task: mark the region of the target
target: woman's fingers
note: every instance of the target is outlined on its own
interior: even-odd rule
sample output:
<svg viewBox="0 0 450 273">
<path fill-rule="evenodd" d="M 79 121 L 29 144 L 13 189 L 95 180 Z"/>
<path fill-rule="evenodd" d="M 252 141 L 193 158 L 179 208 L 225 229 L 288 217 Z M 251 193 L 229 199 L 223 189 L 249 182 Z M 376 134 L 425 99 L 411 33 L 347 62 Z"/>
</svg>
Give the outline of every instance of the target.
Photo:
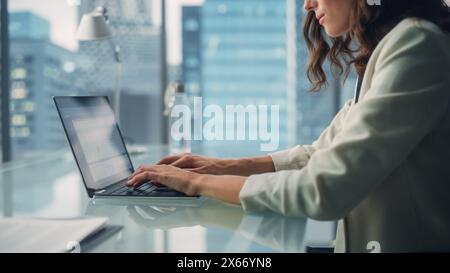
<svg viewBox="0 0 450 273">
<path fill-rule="evenodd" d="M 142 165 L 137 168 L 134 173 L 130 175 L 128 179 L 130 180 L 136 176 L 137 175 L 143 172 L 148 171 L 153 171 L 159 166 L 155 165 L 151 165 L 149 164 L 147 165 Z"/>
<path fill-rule="evenodd" d="M 146 181 L 146 173 L 144 172 L 140 172 L 142 173 L 135 174 L 131 179 L 130 177 L 127 183 L 128 186 L 135 187 L 141 184 L 145 181 Z"/>
<path fill-rule="evenodd" d="M 175 167 L 167 165 L 146 165 L 139 168 L 140 172 L 130 177 L 127 184 L 130 186 L 136 187 L 140 185 L 145 182 L 152 180 L 152 182 L 157 182 L 154 184 L 161 184 L 165 185 L 167 179 L 162 179 L 170 177 L 168 174 L 177 170 Z"/>
<path fill-rule="evenodd" d="M 194 157 L 190 155 L 185 155 L 180 158 L 169 165 L 171 165 L 180 168 L 190 168 L 194 167 Z"/>
<path fill-rule="evenodd" d="M 187 153 L 184 154 L 166 157 L 157 163 L 157 165 L 171 165 L 180 168 L 187 168 L 194 167 L 193 164 L 193 158 L 191 154 Z M 130 175 L 129 179 L 133 178 L 137 175 L 145 171 L 149 171 L 154 170 L 155 165 L 141 165 L 136 169 L 134 173 Z"/>
<path fill-rule="evenodd" d="M 165 165 L 170 164 L 175 161 L 179 159 L 182 156 L 180 155 L 176 155 L 172 156 L 168 156 L 163 158 L 158 162 L 157 161 L 157 165 Z"/>
<path fill-rule="evenodd" d="M 169 165 L 176 161 L 184 156 L 189 155 L 191 154 L 189 153 L 185 153 L 181 154 L 170 156 L 165 157 L 158 162 L 157 165 Z"/>
<path fill-rule="evenodd" d="M 155 182 L 171 188 L 178 191 L 186 193 L 188 195 L 197 195 L 197 190 L 193 184 L 194 178 L 198 175 L 191 172 L 186 171 L 170 165 L 150 165 L 145 167 L 144 171 L 140 173 L 135 175 L 128 183 L 129 186 L 137 187 L 142 184 L 150 180 L 154 183 Z"/>
<path fill-rule="evenodd" d="M 131 174 L 128 178 L 129 180 L 136 176 L 136 175 L 141 173 L 146 170 L 146 168 L 150 166 L 151 165 L 142 165 L 140 166 L 136 169 L 134 173 Z"/>
<path fill-rule="evenodd" d="M 178 160 L 174 161 L 170 166 L 183 169 L 187 171 L 189 171 L 201 174 L 206 174 L 211 173 L 211 169 L 210 171 L 207 166 L 199 166 L 201 167 L 196 166 L 195 162 L 195 158 L 191 155 L 190 154 L 186 154 L 183 156 L 178 158 Z M 130 174 L 129 180 L 133 179 L 136 175 L 143 173 L 141 172 L 150 171 L 155 171 L 159 169 L 157 168 L 161 168 L 168 167 L 169 165 L 142 165 L 137 168 L 135 172 L 131 175 Z"/>
<path fill-rule="evenodd" d="M 158 175 L 156 172 L 150 171 L 142 171 L 142 172 L 137 174 L 132 178 L 128 181 L 127 185 L 130 186 L 137 187 L 141 185 L 143 183 L 153 180 L 157 181 L 159 183 L 164 184 L 158 179 Z"/>
<path fill-rule="evenodd" d="M 200 167 L 194 168 L 187 168 L 184 170 L 200 174 L 207 174 L 209 173 L 206 167 L 204 166 Z"/>
</svg>

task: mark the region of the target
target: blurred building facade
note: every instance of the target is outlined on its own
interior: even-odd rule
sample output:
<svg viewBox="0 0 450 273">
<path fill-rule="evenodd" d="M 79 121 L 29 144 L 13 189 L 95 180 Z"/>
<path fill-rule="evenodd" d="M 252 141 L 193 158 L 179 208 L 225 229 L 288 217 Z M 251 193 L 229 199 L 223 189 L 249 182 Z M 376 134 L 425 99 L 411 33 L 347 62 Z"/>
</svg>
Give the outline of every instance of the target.
<svg viewBox="0 0 450 273">
<path fill-rule="evenodd" d="M 190 98 L 197 96 L 201 96 L 201 68 L 202 64 L 201 55 L 202 51 L 201 42 L 201 26 L 202 22 L 201 17 L 201 6 L 184 6 L 182 9 L 182 62 L 181 66 L 182 68 L 182 79 L 185 85 L 186 91 Z"/>
<path fill-rule="evenodd" d="M 295 118 L 295 90 L 296 86 L 295 69 L 295 46 L 290 46 L 288 41 L 295 41 L 296 32 L 294 26 L 285 23 L 295 17 L 295 11 L 287 8 L 296 1 L 288 0 L 284 1 L 274 0 L 259 1 L 253 0 L 242 1 L 220 0 L 206 0 L 201 7 L 184 7 L 183 12 L 183 72 L 184 78 L 192 93 L 202 95 L 204 105 L 219 105 L 224 111 L 227 105 L 279 105 L 279 141 L 279 148 L 286 148 L 289 142 L 294 143 L 295 139 L 296 123 L 291 121 Z M 261 141 L 222 141 L 205 141 L 202 146 L 209 153 L 217 153 L 225 156 L 229 149 L 242 151 L 242 155 L 256 153 L 260 150 Z M 247 115 L 245 133 L 248 139 L 250 128 L 254 127 Z M 239 129 L 235 126 L 235 136 Z"/>
<path fill-rule="evenodd" d="M 10 17 L 10 33 L 11 105 L 11 129 L 12 148 L 15 158 L 19 158 L 25 153 L 30 154 L 34 152 L 45 151 L 63 147 L 66 143 L 65 137 L 53 103 L 51 97 L 59 95 L 70 95 L 83 94 L 87 84 L 81 76 L 83 74 L 79 67 L 77 56 L 74 52 L 69 51 L 50 42 L 50 25 L 46 20 L 30 12 L 11 12 Z"/>
<path fill-rule="evenodd" d="M 251 0 L 206 0 L 202 6 L 183 6 L 182 32 L 183 80 L 190 95 L 202 96 L 204 105 L 216 104 L 225 109 L 225 105 L 272 104 L 280 106 L 280 149 L 297 144 L 311 144 L 328 125 L 345 100 L 352 96 L 352 90 L 356 80 L 351 74 L 344 87 L 329 73 L 327 86 L 317 93 L 310 92 L 311 86 L 306 76 L 308 52 L 303 37 L 303 22 L 305 14 L 303 10 L 303 0 L 267 0 L 263 1 Z M 255 151 L 258 147 L 253 142 L 239 142 L 207 141 L 203 146 L 210 150 L 226 150 L 231 145 L 242 146 L 242 154 Z"/>
</svg>

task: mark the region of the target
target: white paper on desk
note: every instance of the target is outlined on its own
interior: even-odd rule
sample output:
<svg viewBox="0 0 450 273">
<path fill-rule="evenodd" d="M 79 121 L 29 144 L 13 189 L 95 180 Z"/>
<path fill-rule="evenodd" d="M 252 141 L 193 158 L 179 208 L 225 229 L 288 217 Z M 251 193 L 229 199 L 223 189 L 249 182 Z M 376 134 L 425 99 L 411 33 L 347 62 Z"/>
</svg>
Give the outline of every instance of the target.
<svg viewBox="0 0 450 273">
<path fill-rule="evenodd" d="M 67 246 L 73 242 L 80 242 L 85 238 L 106 226 L 108 219 L 100 216 L 95 218 L 52 219 L 34 218 L 10 218 L 0 219 L 0 252 L 68 252 Z"/>
</svg>

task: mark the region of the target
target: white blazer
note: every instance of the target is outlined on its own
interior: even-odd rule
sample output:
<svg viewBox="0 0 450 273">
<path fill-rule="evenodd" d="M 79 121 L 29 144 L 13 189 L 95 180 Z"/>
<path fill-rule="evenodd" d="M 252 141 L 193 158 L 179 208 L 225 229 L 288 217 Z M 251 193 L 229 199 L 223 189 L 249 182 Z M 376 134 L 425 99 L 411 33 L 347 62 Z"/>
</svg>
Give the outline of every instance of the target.
<svg viewBox="0 0 450 273">
<path fill-rule="evenodd" d="M 450 251 L 450 36 L 430 22 L 415 18 L 410 18 L 402 21 L 382 39 L 370 58 L 362 84 L 359 102 L 348 101 L 329 126 L 312 145 L 298 146 L 288 150 L 271 154 L 277 172 L 250 176 L 239 194 L 243 208 L 248 211 L 271 210 L 287 215 L 304 216 L 319 220 L 339 220 L 335 252 L 368 252 L 374 246 L 383 252 Z"/>
</svg>

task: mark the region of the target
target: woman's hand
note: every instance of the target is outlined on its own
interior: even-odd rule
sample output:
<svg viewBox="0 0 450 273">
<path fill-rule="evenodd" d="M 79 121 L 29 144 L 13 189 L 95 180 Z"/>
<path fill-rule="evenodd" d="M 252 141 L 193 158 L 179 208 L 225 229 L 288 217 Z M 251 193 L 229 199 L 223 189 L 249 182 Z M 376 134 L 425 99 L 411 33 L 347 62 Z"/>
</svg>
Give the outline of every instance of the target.
<svg viewBox="0 0 450 273">
<path fill-rule="evenodd" d="M 199 195 L 198 178 L 202 175 L 195 173 L 172 166 L 168 165 L 141 165 L 130 177 L 128 181 L 128 186 L 137 187 L 142 184 L 150 180 L 186 194 L 187 195 L 192 196 Z"/>
<path fill-rule="evenodd" d="M 230 170 L 230 160 L 206 157 L 194 155 L 187 153 L 178 155 L 168 156 L 164 158 L 157 163 L 159 165 L 171 165 L 180 168 L 186 169 L 190 171 L 202 174 L 213 174 L 218 175 L 229 174 L 233 171 Z"/>
<path fill-rule="evenodd" d="M 274 172 L 275 168 L 272 160 L 270 156 L 236 159 L 222 159 L 199 156 L 187 153 L 185 154 L 175 155 L 166 157 L 157 163 L 159 165 L 165 164 L 166 165 L 171 165 L 180 168 L 186 169 L 190 171 L 202 174 L 227 175 L 233 175 L 246 176 L 263 173 Z"/>
<path fill-rule="evenodd" d="M 129 186 L 136 187 L 145 182 L 150 181 L 155 182 L 184 193 L 189 196 L 202 195 L 219 199 L 223 201 L 236 204 L 240 204 L 239 194 L 245 182 L 246 178 L 241 176 L 221 175 L 222 176 L 199 174 L 168 165 L 144 165 L 139 167 L 137 171 L 130 176 L 128 183 Z"/>
</svg>

